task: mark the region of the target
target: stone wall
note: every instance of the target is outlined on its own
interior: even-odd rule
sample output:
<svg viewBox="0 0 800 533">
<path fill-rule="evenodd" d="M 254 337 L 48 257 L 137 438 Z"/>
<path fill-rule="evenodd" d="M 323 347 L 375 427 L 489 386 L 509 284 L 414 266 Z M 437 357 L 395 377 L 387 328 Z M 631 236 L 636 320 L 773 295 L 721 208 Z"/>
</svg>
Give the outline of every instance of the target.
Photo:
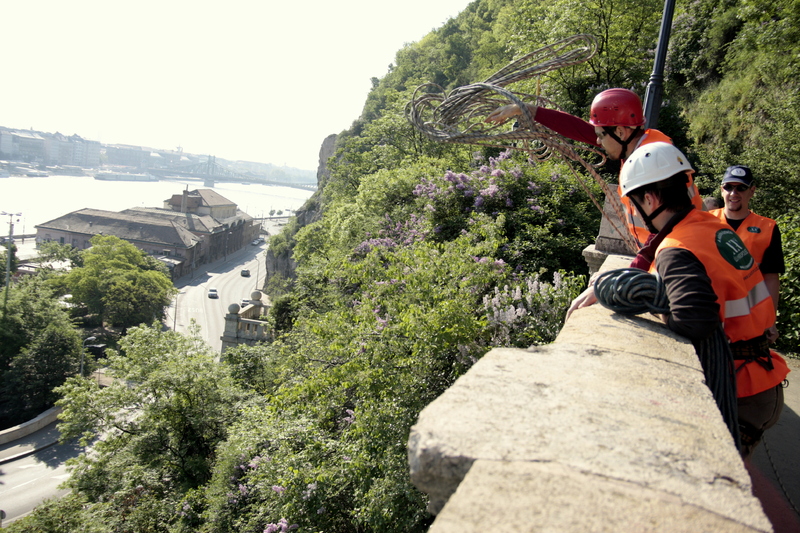
<svg viewBox="0 0 800 533">
<path fill-rule="evenodd" d="M 0 431 L 0 445 L 5 444 L 20 439 L 29 435 L 56 421 L 62 409 L 59 407 L 52 407 L 36 417 L 22 424 Z"/>
<path fill-rule="evenodd" d="M 651 531 L 675 532 L 715 531 L 738 532 L 773 531 L 757 499 L 752 496 L 750 479 L 707 386 L 692 345 L 651 316 L 625 317 L 596 305 L 574 312 L 553 344 L 527 349 L 494 348 L 448 390 L 422 411 L 410 434 L 408 446 L 411 480 L 430 497 L 429 511 L 437 515 L 430 533 L 494 531 L 524 532 Z M 611 256 L 606 259 L 603 270 L 628 266 L 631 257 Z"/>
</svg>

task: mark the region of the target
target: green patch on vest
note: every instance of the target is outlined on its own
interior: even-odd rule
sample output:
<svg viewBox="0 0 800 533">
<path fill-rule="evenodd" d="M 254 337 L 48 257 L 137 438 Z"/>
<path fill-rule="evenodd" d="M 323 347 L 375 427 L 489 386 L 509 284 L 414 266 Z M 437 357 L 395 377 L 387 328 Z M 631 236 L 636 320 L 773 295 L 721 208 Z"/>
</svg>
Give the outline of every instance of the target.
<svg viewBox="0 0 800 533">
<path fill-rule="evenodd" d="M 748 270 L 753 266 L 754 260 L 738 235 L 730 229 L 722 229 L 716 232 L 715 240 L 717 248 L 721 256 L 729 263 L 739 270 Z"/>
</svg>

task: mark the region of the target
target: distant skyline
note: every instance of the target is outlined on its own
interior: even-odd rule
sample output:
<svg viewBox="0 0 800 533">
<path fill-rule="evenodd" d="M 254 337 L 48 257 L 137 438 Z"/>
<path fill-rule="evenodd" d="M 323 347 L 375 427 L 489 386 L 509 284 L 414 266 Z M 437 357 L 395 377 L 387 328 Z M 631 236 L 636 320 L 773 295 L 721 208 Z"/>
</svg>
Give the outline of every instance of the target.
<svg viewBox="0 0 800 533">
<path fill-rule="evenodd" d="M 320 144 L 329 135 L 346 129 L 360 116 L 373 77 L 383 78 L 402 45 L 417 41 L 468 7 L 470 0 L 411 0 L 389 3 L 361 0 L 286 2 L 247 0 L 212 1 L 196 0 L 139 1 L 77 0 L 71 1 L 3 2 L 4 82 L 0 91 L 0 126 L 82 136 L 99 142 L 137 145 L 211 155 L 231 160 L 246 160 L 316 171 Z"/>
</svg>

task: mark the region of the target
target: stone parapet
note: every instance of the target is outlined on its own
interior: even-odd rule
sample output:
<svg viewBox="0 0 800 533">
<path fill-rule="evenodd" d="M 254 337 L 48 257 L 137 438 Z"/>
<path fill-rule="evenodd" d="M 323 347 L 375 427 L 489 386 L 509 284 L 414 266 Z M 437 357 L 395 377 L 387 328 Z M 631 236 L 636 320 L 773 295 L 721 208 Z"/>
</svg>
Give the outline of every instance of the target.
<svg viewBox="0 0 800 533">
<path fill-rule="evenodd" d="M 0 445 L 8 443 L 30 435 L 56 421 L 58 416 L 62 410 L 60 407 L 53 407 L 34 418 L 22 424 L 8 428 L 0 432 Z"/>
<path fill-rule="evenodd" d="M 409 460 L 412 483 L 430 496 L 429 510 L 437 516 L 430 533 L 485 531 L 542 531 L 575 532 L 598 531 L 772 531 L 758 500 L 751 495 L 751 481 L 704 380 L 702 370 L 691 344 L 674 334 L 652 316 L 623 316 L 596 305 L 574 312 L 553 344 L 527 349 L 496 348 L 488 353 L 449 389 L 422 411 L 409 437 Z M 631 258 L 610 256 L 603 269 L 625 267 Z"/>
</svg>

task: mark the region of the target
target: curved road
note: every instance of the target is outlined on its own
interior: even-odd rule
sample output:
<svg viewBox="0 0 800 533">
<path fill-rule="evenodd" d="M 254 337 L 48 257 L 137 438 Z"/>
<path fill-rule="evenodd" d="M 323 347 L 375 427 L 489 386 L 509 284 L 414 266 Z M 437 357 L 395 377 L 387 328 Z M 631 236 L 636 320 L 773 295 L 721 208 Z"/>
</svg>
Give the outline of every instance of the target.
<svg viewBox="0 0 800 533">
<path fill-rule="evenodd" d="M 78 456 L 84 449 L 75 443 L 63 444 L 54 444 L 58 437 L 58 432 L 53 423 L 34 434 L 19 441 L 0 447 L 0 507 L 6 514 L 6 518 L 1 522 L 4 526 L 28 514 L 33 508 L 47 499 L 62 496 L 69 491 L 58 487 L 69 477 L 65 464 L 67 459 Z"/>
</svg>

